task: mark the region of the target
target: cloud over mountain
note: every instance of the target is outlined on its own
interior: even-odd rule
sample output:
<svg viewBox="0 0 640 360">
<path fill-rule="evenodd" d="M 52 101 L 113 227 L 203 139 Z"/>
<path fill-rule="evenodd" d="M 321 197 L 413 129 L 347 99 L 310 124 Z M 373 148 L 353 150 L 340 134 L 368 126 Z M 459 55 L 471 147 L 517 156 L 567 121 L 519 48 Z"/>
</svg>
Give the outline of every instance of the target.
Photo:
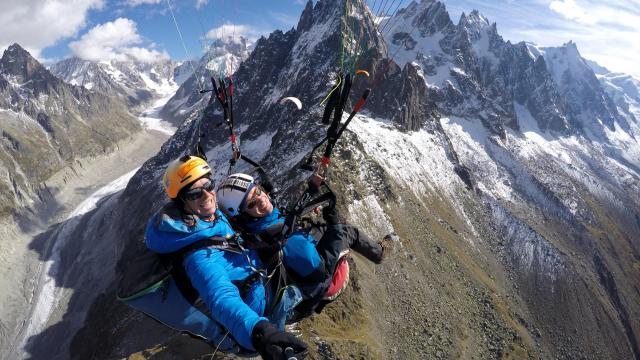
<svg viewBox="0 0 640 360">
<path fill-rule="evenodd" d="M 220 26 L 213 28 L 207 32 L 206 37 L 207 39 L 216 40 L 233 39 L 236 41 L 241 37 L 248 38 L 246 39 L 256 40 L 261 34 L 257 29 L 249 25 L 227 23 Z"/>
<path fill-rule="evenodd" d="M 144 42 L 143 38 L 139 35 L 137 28 L 137 24 L 132 20 L 125 18 L 118 18 L 116 20 L 102 24 L 96 26 L 83 35 L 80 39 L 69 44 L 70 48 L 77 57 L 84 59 L 97 61 L 120 60 L 125 60 L 129 56 L 141 61 L 150 62 L 169 58 L 168 53 L 137 46 L 133 46 Z"/>
<path fill-rule="evenodd" d="M 14 43 L 19 43 L 30 51 L 35 57 L 39 57 L 41 50 L 54 44 L 59 40 L 73 36 L 86 25 L 88 12 L 93 9 L 101 9 L 105 4 L 103 0 L 52 0 L 48 1 L 30 0 L 3 0 L 0 15 L 0 50 Z"/>
</svg>

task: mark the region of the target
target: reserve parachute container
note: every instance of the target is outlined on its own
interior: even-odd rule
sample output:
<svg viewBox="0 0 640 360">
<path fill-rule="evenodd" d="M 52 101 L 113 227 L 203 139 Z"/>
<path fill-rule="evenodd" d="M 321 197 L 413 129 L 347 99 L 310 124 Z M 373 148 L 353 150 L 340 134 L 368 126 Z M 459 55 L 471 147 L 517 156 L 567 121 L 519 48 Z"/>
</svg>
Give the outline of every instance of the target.
<svg viewBox="0 0 640 360">
<path fill-rule="evenodd" d="M 117 265 L 117 298 L 129 306 L 147 315 L 157 321 L 175 330 L 187 333 L 208 343 L 218 351 L 243 356 L 257 356 L 257 352 L 242 347 L 225 328 L 211 317 L 211 313 L 199 296 L 198 292 L 192 285 L 181 263 L 185 256 L 184 252 L 161 255 L 146 249 L 143 241 L 137 251 L 125 252 Z M 294 307 L 302 300 L 302 294 L 296 286 L 290 285 L 276 291 L 276 296 L 269 297 L 275 301 L 267 305 L 269 312 L 268 317 L 272 323 L 282 330 L 288 317 L 292 316 Z M 244 282 L 235 285 L 243 292 Z M 203 242 L 202 247 L 207 247 L 211 244 Z M 201 247 L 197 246 L 189 250 L 194 251 Z M 244 281 L 254 281 L 249 278 Z"/>
<path fill-rule="evenodd" d="M 139 253 L 128 257 L 125 253 L 118 265 L 117 274 L 118 279 L 117 298 L 132 308 L 142 312 L 166 326 L 202 339 L 223 352 L 234 353 L 240 355 L 255 356 L 255 352 L 241 347 L 224 327 L 211 318 L 210 312 L 200 298 L 196 290 L 192 287 L 183 267 L 177 266 L 174 258 L 170 255 L 161 255 L 145 249 Z"/>
</svg>

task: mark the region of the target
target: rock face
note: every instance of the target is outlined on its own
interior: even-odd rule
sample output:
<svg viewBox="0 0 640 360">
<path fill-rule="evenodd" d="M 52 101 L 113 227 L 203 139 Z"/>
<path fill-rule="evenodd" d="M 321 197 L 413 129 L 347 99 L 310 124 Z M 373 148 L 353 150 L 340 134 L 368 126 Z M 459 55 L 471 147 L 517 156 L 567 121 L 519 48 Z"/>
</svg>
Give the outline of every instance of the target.
<svg viewBox="0 0 640 360">
<path fill-rule="evenodd" d="M 281 204 L 293 199 L 308 175 L 297 168 L 326 130 L 319 121 L 324 107 L 319 104 L 334 84 L 336 69 L 368 69 L 371 77 L 356 76 L 347 111 L 367 86 L 374 88 L 363 113 L 355 118 L 336 149 L 328 180 L 339 196 L 342 216 L 375 239 L 395 230 L 401 238 L 387 262 L 375 267 L 356 255 L 352 263 L 351 285 L 345 294 L 322 313 L 297 324 L 311 348 L 311 359 L 357 358 L 378 359 L 473 358 L 605 358 L 617 359 L 640 358 L 640 237 L 640 148 L 632 87 L 621 93 L 600 85 L 614 79 L 594 76 L 572 44 L 542 50 L 530 44 L 504 42 L 493 25 L 478 12 L 463 15 L 457 25 L 451 21 L 442 2 L 427 0 L 412 3 L 378 28 L 361 0 L 308 2 L 297 27 L 286 32 L 276 31 L 256 43 L 255 48 L 234 74 L 234 111 L 242 152 L 268 169 L 279 187 Z M 218 181 L 230 171 L 251 171 L 244 163 L 229 170 L 230 147 L 217 104 L 195 95 L 196 77 L 184 82 L 182 95 L 167 110 L 186 120 L 156 156 L 145 163 L 120 196 L 101 211 L 119 215 L 87 231 L 127 253 L 144 251 L 143 233 L 146 220 L 164 202 L 159 180 L 170 160 L 195 149 L 199 133 Z M 85 326 L 71 342 L 72 358 L 120 358 L 129 356 L 197 358 L 212 353 L 114 301 L 115 281 L 88 313 Z M 284 96 L 297 96 L 305 104 L 301 112 L 277 101 Z M 39 341 L 55 335 L 53 330 L 32 340 L 34 355 Z M 115 261 L 105 265 L 105 274 L 116 269 Z M 361 42 L 341 42 L 344 33 Z M 341 31 L 341 24 L 349 24 L 351 32 Z"/>
<path fill-rule="evenodd" d="M 139 121 L 130 114 L 124 104 L 116 99 L 92 92 L 80 87 L 68 85 L 53 75 L 19 45 L 14 44 L 5 51 L 0 62 L 0 127 L 2 136 L 0 143 L 0 165 L 6 170 L 0 178 L 0 197 L 2 201 L 2 214 L 13 213 L 18 208 L 27 207 L 45 191 L 42 181 L 79 158 L 110 152 L 117 143 L 140 129 Z"/>
</svg>

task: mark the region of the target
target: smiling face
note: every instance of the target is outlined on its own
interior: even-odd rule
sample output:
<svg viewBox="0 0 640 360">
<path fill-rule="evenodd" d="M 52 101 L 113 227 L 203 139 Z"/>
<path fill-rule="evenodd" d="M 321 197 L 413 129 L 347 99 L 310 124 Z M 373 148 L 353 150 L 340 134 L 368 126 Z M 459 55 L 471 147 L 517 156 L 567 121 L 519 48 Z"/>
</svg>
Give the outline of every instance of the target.
<svg viewBox="0 0 640 360">
<path fill-rule="evenodd" d="M 270 200 L 268 194 L 259 186 L 254 186 L 247 195 L 246 200 L 243 211 L 246 214 L 252 217 L 259 218 L 269 215 L 273 210 L 273 205 Z"/>
<path fill-rule="evenodd" d="M 217 208 L 216 199 L 216 195 L 214 187 L 209 179 L 205 177 L 198 180 L 189 187 L 187 193 L 193 190 L 201 190 L 201 196 L 194 199 L 188 197 L 182 198 L 185 204 L 185 208 L 193 214 L 203 218 L 209 218 L 214 214 Z"/>
</svg>

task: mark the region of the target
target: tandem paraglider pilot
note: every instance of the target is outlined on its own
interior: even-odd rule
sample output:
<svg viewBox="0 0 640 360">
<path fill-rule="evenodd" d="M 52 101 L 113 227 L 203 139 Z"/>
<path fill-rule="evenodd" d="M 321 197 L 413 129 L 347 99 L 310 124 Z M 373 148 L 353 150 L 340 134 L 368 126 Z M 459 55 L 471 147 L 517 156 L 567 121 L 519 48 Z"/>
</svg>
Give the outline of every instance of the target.
<svg viewBox="0 0 640 360">
<path fill-rule="evenodd" d="M 178 259 L 186 276 L 199 296 L 200 306 L 210 322 L 198 326 L 211 328 L 201 331 L 211 345 L 222 350 L 246 355 L 258 353 L 265 359 L 282 359 L 294 352 L 297 359 L 303 359 L 308 352 L 305 343 L 271 323 L 265 310 L 272 307 L 267 301 L 265 286 L 268 277 L 256 252 L 244 247 L 244 241 L 231 227 L 225 215 L 217 209 L 215 186 L 211 176 L 212 170 L 204 159 L 194 156 L 185 156 L 170 163 L 163 178 L 163 185 L 166 193 L 171 201 L 150 219 L 146 231 L 146 245 L 152 251 L 161 254 L 169 254 Z M 270 319 L 274 324 L 283 323 L 280 319 Z M 176 316 L 192 316 L 189 314 L 176 314 Z"/>
<path fill-rule="evenodd" d="M 271 185 L 265 186 L 258 184 L 250 174 L 236 173 L 227 177 L 218 189 L 217 193 L 219 206 L 237 228 L 249 239 L 253 236 L 266 244 L 281 243 L 284 269 L 280 270 L 302 291 L 303 300 L 295 309 L 294 318 L 306 317 L 315 312 L 320 313 L 324 306 L 338 297 L 347 285 L 349 269 L 347 259 L 350 249 L 354 250 L 376 264 L 380 264 L 388 253 L 392 251 L 393 243 L 398 240 L 395 233 L 389 234 L 379 241 L 374 241 L 356 227 L 340 222 L 335 205 L 335 196 L 332 191 L 325 193 L 329 203 L 322 210 L 324 221 L 304 227 L 299 226 L 288 234 L 282 235 L 287 218 L 275 204 L 269 194 Z M 261 254 L 266 263 L 274 263 L 265 259 L 265 255 Z"/>
</svg>

